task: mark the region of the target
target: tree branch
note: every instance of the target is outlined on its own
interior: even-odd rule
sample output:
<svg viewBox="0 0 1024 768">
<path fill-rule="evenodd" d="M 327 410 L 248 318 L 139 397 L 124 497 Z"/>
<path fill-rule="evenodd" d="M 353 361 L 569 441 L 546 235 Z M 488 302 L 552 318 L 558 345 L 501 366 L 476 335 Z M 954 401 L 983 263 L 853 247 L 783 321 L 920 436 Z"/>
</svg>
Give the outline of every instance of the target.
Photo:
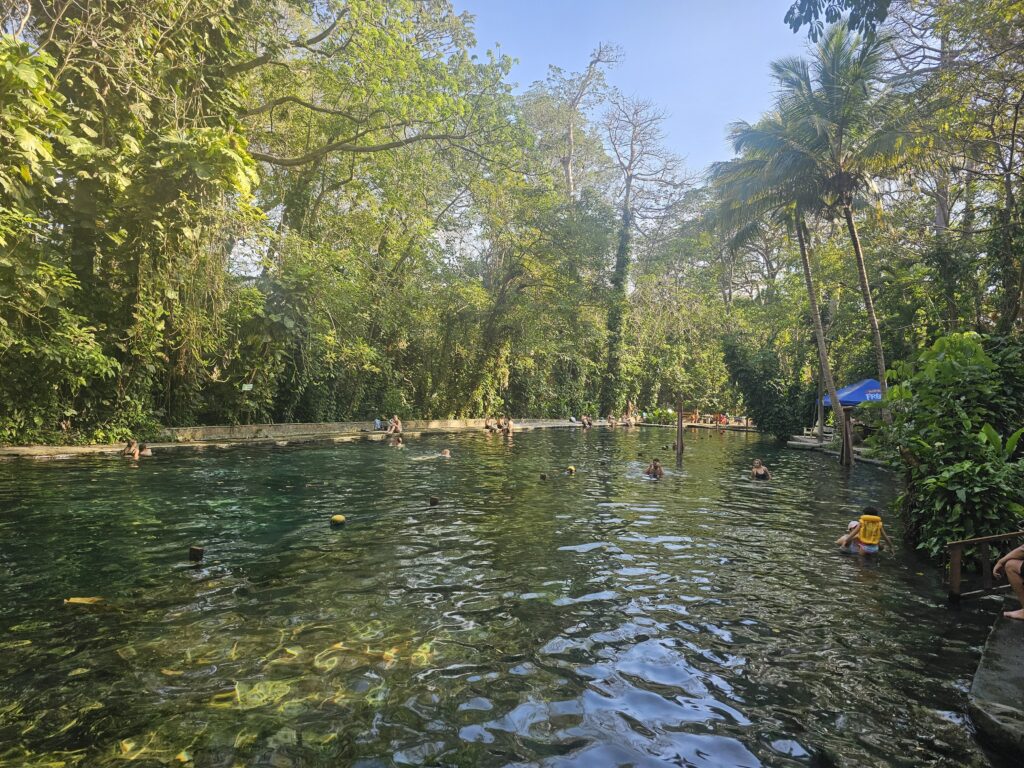
<svg viewBox="0 0 1024 768">
<path fill-rule="evenodd" d="M 339 152 L 362 153 L 371 153 L 385 151 L 398 148 L 421 141 L 442 140 L 457 140 L 466 138 L 466 134 L 420 134 L 388 142 L 372 145 L 364 145 L 354 144 L 347 141 L 331 142 L 298 157 L 284 158 L 256 151 L 250 152 L 251 156 L 257 160 L 281 167 L 296 167 L 308 164 L 328 154 Z"/>
</svg>

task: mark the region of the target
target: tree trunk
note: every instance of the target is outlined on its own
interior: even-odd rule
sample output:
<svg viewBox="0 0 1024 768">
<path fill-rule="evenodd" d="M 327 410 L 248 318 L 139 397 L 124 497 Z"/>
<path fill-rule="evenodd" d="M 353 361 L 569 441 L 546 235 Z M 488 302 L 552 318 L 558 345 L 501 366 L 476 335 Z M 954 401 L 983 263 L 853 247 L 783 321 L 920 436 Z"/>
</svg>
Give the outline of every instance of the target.
<svg viewBox="0 0 1024 768">
<path fill-rule="evenodd" d="M 796 224 L 799 248 L 801 256 L 804 276 L 813 324 L 818 353 L 820 372 L 831 401 L 837 429 L 838 428 L 842 446 L 847 444 L 846 428 L 845 421 L 841 417 L 838 393 L 829 365 L 827 347 L 816 292 L 814 286 L 805 234 L 803 216 L 798 214 Z M 822 420 L 822 430 L 824 425 Z M 850 457 L 852 461 L 852 451 Z"/>
<path fill-rule="evenodd" d="M 600 400 L 601 411 L 606 415 L 614 411 L 618 403 L 620 391 L 622 328 L 625 311 L 632 224 L 632 212 L 630 206 L 630 184 L 627 182 L 621 220 L 621 225 L 614 269 L 611 280 L 613 296 L 607 322 L 608 337 L 607 362 Z"/>
<path fill-rule="evenodd" d="M 570 119 L 568 128 L 567 155 L 565 159 L 565 170 L 568 198 L 570 202 L 575 199 L 574 167 L 575 135 L 574 115 L 570 115 Z M 575 105 L 571 108 L 575 111 Z"/>
<path fill-rule="evenodd" d="M 875 350 L 878 378 L 883 398 L 887 391 L 885 358 L 879 328 L 867 275 L 862 249 L 851 206 L 844 205 L 843 210 L 846 223 L 853 247 L 857 266 L 859 281 L 872 335 Z"/>
</svg>

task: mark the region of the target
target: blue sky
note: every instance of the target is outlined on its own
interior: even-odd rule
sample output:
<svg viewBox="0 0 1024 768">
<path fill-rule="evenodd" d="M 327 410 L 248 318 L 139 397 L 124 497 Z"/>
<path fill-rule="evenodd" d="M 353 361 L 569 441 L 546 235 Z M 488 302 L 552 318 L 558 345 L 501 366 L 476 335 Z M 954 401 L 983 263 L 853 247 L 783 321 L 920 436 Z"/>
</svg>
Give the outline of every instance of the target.
<svg viewBox="0 0 1024 768">
<path fill-rule="evenodd" d="M 594 47 L 602 41 L 620 45 L 625 59 L 607 74 L 609 82 L 627 93 L 653 100 L 670 114 L 665 126 L 668 146 L 685 158 L 691 171 L 701 171 L 708 163 L 732 156 L 725 139 L 728 123 L 738 119 L 754 120 L 772 103 L 773 87 L 767 68 L 772 59 L 805 52 L 806 35 L 792 33 L 782 20 L 792 0 L 549 0 L 453 0 L 457 10 L 473 13 L 479 49 L 494 49 L 498 43 L 502 52 L 520 60 L 511 73 L 520 90 L 545 77 L 549 63 L 577 72 L 585 66 Z"/>
</svg>

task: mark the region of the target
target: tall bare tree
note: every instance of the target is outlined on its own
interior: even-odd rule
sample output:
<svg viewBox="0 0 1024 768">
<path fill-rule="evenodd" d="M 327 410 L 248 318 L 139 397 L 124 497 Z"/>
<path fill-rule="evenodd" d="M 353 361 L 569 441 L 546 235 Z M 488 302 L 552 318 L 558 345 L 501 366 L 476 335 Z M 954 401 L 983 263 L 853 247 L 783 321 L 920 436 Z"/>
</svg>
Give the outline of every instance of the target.
<svg viewBox="0 0 1024 768">
<path fill-rule="evenodd" d="M 647 222 L 653 221 L 670 208 L 675 193 L 684 186 L 678 174 L 680 164 L 678 159 L 663 146 L 662 125 L 666 115 L 650 102 L 642 99 L 614 94 L 604 121 L 607 143 L 620 175 L 619 201 L 620 221 L 615 260 L 611 278 L 612 297 L 607 320 L 608 336 L 606 366 L 600 401 L 602 413 L 611 413 L 621 404 L 622 388 L 621 376 L 622 328 L 626 307 L 630 260 L 634 233 Z"/>
</svg>

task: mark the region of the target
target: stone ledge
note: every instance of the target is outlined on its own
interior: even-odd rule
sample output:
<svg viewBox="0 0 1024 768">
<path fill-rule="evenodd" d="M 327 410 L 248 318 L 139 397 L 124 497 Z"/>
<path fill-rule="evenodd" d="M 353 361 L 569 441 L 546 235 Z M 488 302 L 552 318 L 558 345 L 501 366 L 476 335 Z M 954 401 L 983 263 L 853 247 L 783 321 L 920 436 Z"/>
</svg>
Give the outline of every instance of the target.
<svg viewBox="0 0 1024 768">
<path fill-rule="evenodd" d="M 157 453 L 176 450 L 224 449 L 247 445 L 271 445 L 282 447 L 292 444 L 329 444 L 362 440 L 382 440 L 387 438 L 385 432 L 372 430 L 372 422 L 346 422 L 340 423 L 292 424 L 167 428 L 162 431 L 156 441 L 148 443 Z M 94 455 L 118 455 L 122 448 L 122 443 L 78 446 L 0 446 L 0 459 L 29 458 L 44 460 L 59 460 Z M 485 422 L 484 418 L 464 420 L 411 420 L 404 423 L 403 437 L 414 437 L 420 435 L 481 431 Z M 565 420 L 543 419 L 514 420 L 515 431 L 526 431 L 534 429 L 577 427 L 581 425 Z"/>
<path fill-rule="evenodd" d="M 1024 761 L 1024 666 L 1024 622 L 1000 617 L 996 621 L 985 644 L 969 693 L 968 708 L 970 716 L 984 741 L 997 750 L 1019 760 Z"/>
</svg>

